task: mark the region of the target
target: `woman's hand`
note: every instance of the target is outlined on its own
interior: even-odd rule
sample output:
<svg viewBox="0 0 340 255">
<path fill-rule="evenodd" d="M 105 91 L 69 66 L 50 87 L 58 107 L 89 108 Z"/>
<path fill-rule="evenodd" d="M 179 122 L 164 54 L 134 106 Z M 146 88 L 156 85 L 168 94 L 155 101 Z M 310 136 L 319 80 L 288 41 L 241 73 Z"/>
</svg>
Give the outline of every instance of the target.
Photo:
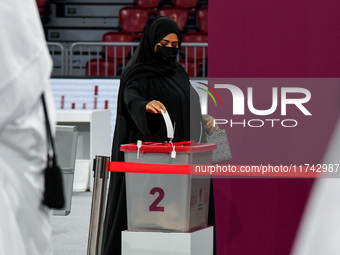
<svg viewBox="0 0 340 255">
<path fill-rule="evenodd" d="M 146 105 L 146 112 L 149 112 L 155 114 L 161 114 L 161 110 L 163 110 L 165 114 L 166 110 L 166 109 L 164 105 L 160 102 L 156 100 L 154 100 L 150 102 Z"/>
<path fill-rule="evenodd" d="M 214 132 L 216 128 L 214 125 L 214 118 L 212 117 L 207 117 L 203 119 L 206 123 L 204 127 L 206 130 L 207 131 L 210 133 Z"/>
</svg>

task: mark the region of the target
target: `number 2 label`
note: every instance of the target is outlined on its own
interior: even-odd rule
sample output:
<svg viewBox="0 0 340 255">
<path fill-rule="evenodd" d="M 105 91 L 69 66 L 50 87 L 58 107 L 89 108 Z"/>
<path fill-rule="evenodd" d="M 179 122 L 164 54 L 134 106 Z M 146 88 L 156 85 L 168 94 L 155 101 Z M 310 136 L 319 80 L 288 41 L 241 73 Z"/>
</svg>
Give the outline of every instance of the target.
<svg viewBox="0 0 340 255">
<path fill-rule="evenodd" d="M 149 207 L 149 211 L 160 211 L 164 212 L 164 207 L 158 205 L 162 200 L 164 197 L 164 190 L 162 188 L 158 187 L 155 187 L 150 190 L 150 194 L 155 195 L 153 194 L 157 193 L 159 194 L 157 198 L 154 201 Z"/>
</svg>

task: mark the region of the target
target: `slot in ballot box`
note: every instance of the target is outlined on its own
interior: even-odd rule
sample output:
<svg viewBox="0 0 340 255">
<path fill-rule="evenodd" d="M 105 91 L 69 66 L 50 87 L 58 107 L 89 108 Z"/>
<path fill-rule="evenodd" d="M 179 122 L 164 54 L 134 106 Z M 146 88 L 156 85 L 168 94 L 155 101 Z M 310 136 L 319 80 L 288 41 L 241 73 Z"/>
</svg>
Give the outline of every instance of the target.
<svg viewBox="0 0 340 255">
<path fill-rule="evenodd" d="M 126 172 L 126 179 L 127 206 L 128 222 L 128 230 L 135 231 L 158 231 L 189 232 L 207 226 L 210 190 L 210 184 L 211 180 L 210 176 L 199 176 L 179 174 L 155 174 L 133 173 Z M 125 158 L 125 162 L 160 164 L 182 165 L 197 164 L 211 164 L 212 156 L 212 151 L 216 148 L 216 144 L 200 144 L 191 142 L 171 143 L 160 143 L 144 142 L 138 151 L 137 144 L 129 144 L 121 145 L 121 151 L 124 151 Z"/>
</svg>

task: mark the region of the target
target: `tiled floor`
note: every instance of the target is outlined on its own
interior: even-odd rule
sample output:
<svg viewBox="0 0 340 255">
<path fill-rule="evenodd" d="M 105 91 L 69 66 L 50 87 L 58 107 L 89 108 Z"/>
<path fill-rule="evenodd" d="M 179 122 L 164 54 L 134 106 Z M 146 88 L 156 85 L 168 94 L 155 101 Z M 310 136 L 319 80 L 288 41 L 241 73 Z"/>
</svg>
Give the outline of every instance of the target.
<svg viewBox="0 0 340 255">
<path fill-rule="evenodd" d="M 52 234 L 52 239 L 54 247 L 54 255 L 87 255 L 87 248 L 89 228 L 91 208 L 92 198 L 92 192 L 80 192 L 78 193 L 73 193 L 72 201 L 71 212 L 68 216 L 51 216 Z"/>
</svg>

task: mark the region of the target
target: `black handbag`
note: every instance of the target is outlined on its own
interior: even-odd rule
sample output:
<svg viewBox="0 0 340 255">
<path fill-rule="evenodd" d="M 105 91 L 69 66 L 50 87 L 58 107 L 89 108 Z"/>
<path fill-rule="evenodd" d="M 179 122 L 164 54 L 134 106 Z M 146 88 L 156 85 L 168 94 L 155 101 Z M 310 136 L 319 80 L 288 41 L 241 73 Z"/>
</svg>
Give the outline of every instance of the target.
<svg viewBox="0 0 340 255">
<path fill-rule="evenodd" d="M 54 140 L 51 133 L 50 125 L 47 111 L 46 106 L 44 95 L 42 95 L 41 98 L 43 104 L 45 119 L 45 123 L 47 135 L 47 140 L 48 144 L 47 149 L 47 164 L 44 170 L 45 183 L 45 187 L 42 204 L 46 206 L 51 209 L 63 209 L 65 205 L 65 201 L 63 187 L 63 183 L 62 178 L 61 171 L 57 163 L 56 155 L 55 151 Z"/>
</svg>

